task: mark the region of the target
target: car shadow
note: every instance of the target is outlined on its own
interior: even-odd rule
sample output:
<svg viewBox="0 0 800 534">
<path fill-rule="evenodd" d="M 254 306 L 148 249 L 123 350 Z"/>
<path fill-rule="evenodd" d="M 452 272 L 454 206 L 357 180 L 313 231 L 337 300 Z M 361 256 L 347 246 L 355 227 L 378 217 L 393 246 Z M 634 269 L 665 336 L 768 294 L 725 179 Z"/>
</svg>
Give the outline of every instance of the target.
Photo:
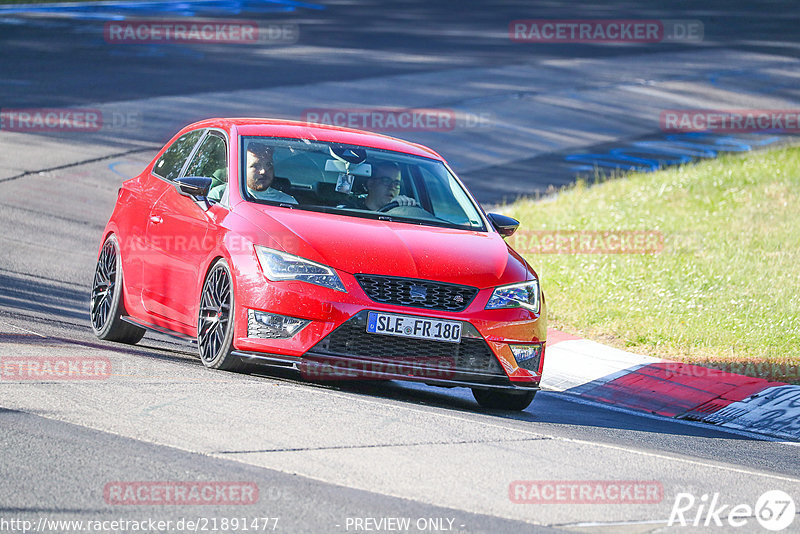
<svg viewBox="0 0 800 534">
<path fill-rule="evenodd" d="M 33 312 L 43 313 L 57 317 L 61 320 L 73 320 L 88 321 L 89 298 L 90 290 L 89 286 L 79 286 L 65 282 L 29 275 L 25 275 L 6 270 L 0 270 L 0 308 L 12 311 Z"/>
<path fill-rule="evenodd" d="M 299 373 L 286 369 L 261 369 L 250 369 L 251 374 L 272 378 L 277 377 L 306 385 L 370 397 L 399 401 L 422 407 L 434 407 L 463 413 L 487 415 L 496 418 L 526 422 L 564 426 L 587 427 L 703 437 L 722 437 L 735 440 L 758 441 L 760 437 L 734 433 L 709 425 L 690 424 L 665 417 L 618 410 L 614 406 L 593 402 L 586 402 L 568 393 L 544 390 L 539 392 L 531 405 L 525 410 L 520 412 L 514 411 L 485 409 L 478 406 L 469 389 L 461 387 L 445 388 L 412 382 L 369 380 L 311 382 L 300 379 Z M 576 403 L 582 406 L 579 410 Z"/>
<path fill-rule="evenodd" d="M 298 372 L 287 369 L 252 367 L 247 370 L 251 375 L 287 380 L 312 387 L 325 388 L 380 399 L 389 399 L 423 407 L 433 407 L 457 412 L 486 415 L 496 418 L 516 421 L 563 426 L 587 427 L 690 436 L 716 436 L 736 440 L 757 440 L 758 438 L 728 432 L 711 426 L 688 425 L 668 418 L 647 419 L 639 415 L 611 410 L 599 403 L 583 404 L 582 409 L 575 409 L 578 398 L 567 394 L 544 391 L 539 393 L 529 408 L 521 412 L 483 409 L 477 405 L 468 388 L 441 388 L 420 383 L 391 381 L 363 381 L 311 382 L 303 380 Z M 150 333 L 136 346 L 93 340 L 88 315 L 88 287 L 0 270 L 0 308 L 30 319 L 66 329 L 69 333 L 44 337 L 22 331 L 0 333 L 0 344 L 7 343 L 44 346 L 77 345 L 90 349 L 105 350 L 163 361 L 184 361 L 195 358 L 195 348 L 187 344 L 177 342 L 160 334 Z"/>
</svg>

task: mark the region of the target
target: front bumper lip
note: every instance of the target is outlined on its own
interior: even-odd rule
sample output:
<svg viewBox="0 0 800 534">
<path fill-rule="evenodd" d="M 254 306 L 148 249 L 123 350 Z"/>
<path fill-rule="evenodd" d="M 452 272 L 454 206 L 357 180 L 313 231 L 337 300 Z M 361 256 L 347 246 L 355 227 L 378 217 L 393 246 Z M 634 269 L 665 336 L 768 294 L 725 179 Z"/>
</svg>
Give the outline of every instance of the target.
<svg viewBox="0 0 800 534">
<path fill-rule="evenodd" d="M 337 377 L 335 372 L 327 380 L 333 381 L 350 379 L 363 380 L 375 379 L 388 380 L 398 380 L 419 382 L 431 385 L 449 387 L 462 387 L 524 391 L 536 391 L 540 389 L 538 383 L 520 382 L 516 383 L 502 382 L 498 380 L 489 382 L 449 379 L 443 379 L 430 376 L 423 376 L 394 372 L 369 370 L 368 366 L 374 364 L 376 360 L 353 357 L 342 357 L 310 352 L 301 357 L 270 353 L 245 351 L 237 350 L 232 353 L 247 363 L 272 367 L 287 368 L 302 373 L 307 366 L 317 364 L 318 359 L 332 364 L 341 363 L 344 367 L 344 371 Z M 396 364 L 392 367 L 403 368 L 424 373 L 433 371 L 444 372 L 452 372 L 447 370 L 412 364 Z M 346 371 L 352 371 L 355 364 L 364 364 L 365 367 L 356 369 L 356 376 L 348 375 Z M 496 375 L 487 375 L 486 378 L 497 379 Z M 481 375 L 477 372 L 472 372 L 473 375 Z"/>
<path fill-rule="evenodd" d="M 463 312 L 453 312 L 375 302 L 368 298 L 353 276 L 339 272 L 349 292 L 344 294 L 301 282 L 263 283 L 263 276 L 239 278 L 240 287 L 235 328 L 234 349 L 244 353 L 288 356 L 298 359 L 315 354 L 327 357 L 336 356 L 356 359 L 377 356 L 378 352 L 353 353 L 348 350 L 323 351 L 316 345 L 357 316 L 371 311 L 447 321 L 459 321 L 462 325 L 462 338 L 486 342 L 502 370 L 504 383 L 513 387 L 536 388 L 541 380 L 541 368 L 536 372 L 520 369 L 508 344 L 544 343 L 546 338 L 544 306 L 537 315 L 521 308 L 490 310 L 483 309 L 492 289 L 482 289 Z M 290 339 L 266 339 L 258 337 L 249 337 L 247 327 L 247 309 L 307 319 L 312 322 Z M 448 386 L 460 381 L 469 385 L 488 382 L 487 378 L 478 376 L 465 377 L 457 373 L 444 381 L 441 375 L 428 377 L 420 381 Z M 397 380 L 420 380 L 403 372 Z M 287 363 L 277 363 L 285 367 Z"/>
<path fill-rule="evenodd" d="M 314 321 L 293 338 L 281 340 L 276 339 L 244 338 L 238 340 L 234 348 L 243 353 L 273 355 L 263 358 L 250 359 L 255 363 L 286 367 L 296 361 L 300 372 L 306 371 L 310 380 L 376 378 L 419 381 L 439 385 L 485 384 L 490 385 L 512 385 L 523 388 L 536 388 L 541 379 L 540 373 L 520 369 L 508 345 L 519 341 L 483 335 L 478 327 L 461 314 L 423 314 L 418 311 L 392 309 L 386 312 L 412 317 L 454 320 L 462 324 L 462 343 L 455 349 L 450 343 L 428 342 L 438 346 L 399 348 L 395 343 L 426 343 L 426 341 L 381 334 L 367 341 L 364 335 L 369 312 L 385 310 L 371 308 L 352 312 L 339 323 Z M 325 373 L 304 362 L 322 358 L 331 372 Z"/>
</svg>

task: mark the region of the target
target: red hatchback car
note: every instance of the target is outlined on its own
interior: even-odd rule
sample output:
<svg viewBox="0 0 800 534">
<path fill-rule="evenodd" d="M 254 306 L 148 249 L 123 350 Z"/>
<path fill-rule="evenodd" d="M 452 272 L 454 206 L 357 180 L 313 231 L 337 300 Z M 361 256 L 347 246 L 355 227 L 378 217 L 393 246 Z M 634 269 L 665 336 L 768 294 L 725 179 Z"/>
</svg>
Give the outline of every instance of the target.
<svg viewBox="0 0 800 534">
<path fill-rule="evenodd" d="M 521 410 L 529 405 L 540 385 L 546 337 L 545 307 L 536 272 L 503 240 L 519 226 L 513 218 L 484 212 L 439 154 L 425 147 L 386 136 L 343 128 L 267 119 L 209 119 L 183 128 L 140 175 L 123 183 L 103 236 L 92 289 L 90 317 L 95 334 L 102 339 L 136 344 L 148 329 L 196 340 L 204 366 L 238 372 L 253 364 L 294 368 L 311 380 L 367 379 L 412 380 L 445 387 L 468 386 L 482 407 Z"/>
</svg>

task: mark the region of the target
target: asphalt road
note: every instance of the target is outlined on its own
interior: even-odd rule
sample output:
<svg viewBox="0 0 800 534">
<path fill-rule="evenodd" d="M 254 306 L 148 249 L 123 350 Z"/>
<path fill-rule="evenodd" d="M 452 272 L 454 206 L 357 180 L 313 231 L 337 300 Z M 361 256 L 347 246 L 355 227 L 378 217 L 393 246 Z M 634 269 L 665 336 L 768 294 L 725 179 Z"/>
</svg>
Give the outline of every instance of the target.
<svg viewBox="0 0 800 534">
<path fill-rule="evenodd" d="M 0 357 L 61 355 L 109 359 L 111 376 L 98 381 L 46 382 L 0 380 L 0 531 L 15 529 L 2 521 L 25 520 L 47 532 L 87 531 L 90 525 L 53 525 L 39 520 L 172 520 L 170 529 L 146 527 L 140 530 L 188 531 L 185 521 L 267 518 L 257 526 L 284 532 L 563 532 L 762 531 L 754 517 L 743 527 L 666 527 L 677 494 L 718 495 L 721 503 L 753 505 L 766 490 L 785 490 L 800 504 L 800 456 L 796 445 L 583 403 L 562 394 L 542 392 L 523 414 L 479 411 L 468 392 L 398 384 L 312 385 L 286 374 L 244 375 L 206 371 L 195 357 L 193 348 L 150 333 L 135 347 L 99 342 L 92 336 L 86 315 L 89 285 L 103 226 L 111 211 L 120 181 L 139 172 L 167 133 L 153 118 L 153 130 L 126 144 L 124 132 L 115 132 L 115 141 L 94 137 L 1 132 L 0 231 Z M 102 40 L 102 17 L 0 15 L 0 108 L 104 105 L 149 106 L 165 115 L 183 100 L 200 107 L 193 95 L 254 89 L 275 90 L 292 106 L 291 95 L 328 83 L 370 84 L 402 74 L 425 80 L 458 69 L 468 73 L 526 64 L 611 60 L 622 66 L 667 53 L 724 52 L 733 71 L 739 54 L 763 54 L 791 65 L 797 58 L 798 6 L 792 2 L 677 2 L 665 7 L 656 2 L 569 3 L 408 1 L 400 3 L 323 1 L 281 12 L 251 11 L 256 2 L 238 2 L 246 11 L 196 14 L 298 23 L 301 41 L 289 47 L 108 45 Z M 554 44 L 534 47 L 508 43 L 508 21 L 527 18 L 658 18 L 703 20 L 704 43 L 611 46 Z M 511 501 L 508 488 L 517 480 L 658 482 L 662 498 L 648 504 L 521 504 Z M 172 484 L 192 481 L 243 482 L 259 487 L 256 504 L 117 505 L 103 495 L 109 483 L 144 481 Z M 407 517 L 413 526 L 403 530 L 384 520 Z M 737 79 L 764 88 L 748 69 Z M 455 84 L 445 97 L 464 96 L 466 90 Z M 513 146 L 515 160 L 527 160 L 531 155 Z M 796 89 L 783 87 L 782 99 L 796 98 Z M 92 531 L 133 531 L 101 526 Z M 710 90 L 698 96 L 712 100 L 717 93 Z M 785 532 L 800 532 L 799 520 Z M 492 80 L 478 80 L 488 92 Z M 480 172 L 480 157 L 470 167 Z"/>
<path fill-rule="evenodd" d="M 399 2 L 329 0 L 313 2 L 282 12 L 253 8 L 261 2 L 226 2 L 240 5 L 241 12 L 195 9 L 196 16 L 253 20 L 265 23 L 294 23 L 300 27 L 297 49 L 287 53 L 284 47 L 182 45 L 178 46 L 110 45 L 103 38 L 104 17 L 68 17 L 69 12 L 59 12 L 60 17 L 42 17 L 32 21 L 13 14 L 0 18 L 3 53 L 0 57 L 0 104 L 4 107 L 53 107 L 148 97 L 296 85 L 325 81 L 362 79 L 383 75 L 519 63 L 525 61 L 558 58 L 624 56 L 696 49 L 699 43 L 689 42 L 629 44 L 606 46 L 554 43 L 535 45 L 509 42 L 508 22 L 519 19 L 633 19 L 700 20 L 704 25 L 702 48 L 732 48 L 795 57 L 800 6 L 791 0 L 763 2 L 678 1 L 665 4 L 655 1 L 565 2 L 422 0 L 407 0 Z M 141 9 L 132 15 L 155 18 L 174 16 L 173 12 Z M 297 2 L 278 2 L 282 4 L 305 4 Z"/>
</svg>

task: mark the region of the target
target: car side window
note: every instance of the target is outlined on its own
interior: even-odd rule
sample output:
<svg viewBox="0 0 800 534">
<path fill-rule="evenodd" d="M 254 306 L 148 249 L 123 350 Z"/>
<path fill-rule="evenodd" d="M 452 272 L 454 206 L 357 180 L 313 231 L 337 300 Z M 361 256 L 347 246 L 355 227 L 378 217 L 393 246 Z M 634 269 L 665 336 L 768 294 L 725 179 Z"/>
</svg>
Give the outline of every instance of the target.
<svg viewBox="0 0 800 534">
<path fill-rule="evenodd" d="M 203 130 L 194 130 L 183 135 L 170 146 L 162 155 L 153 167 L 153 173 L 163 178 L 173 180 L 178 177 L 183 166 L 203 132 Z"/>
<path fill-rule="evenodd" d="M 227 190 L 228 175 L 227 154 L 226 144 L 222 136 L 211 131 L 202 142 L 191 161 L 184 175 L 211 178 L 212 180 L 207 199 L 212 202 L 221 202 Z"/>
<path fill-rule="evenodd" d="M 195 154 L 185 174 L 187 176 L 208 177 L 220 182 L 227 182 L 227 151 L 225 141 L 218 135 L 211 133 L 204 140 Z"/>
</svg>

